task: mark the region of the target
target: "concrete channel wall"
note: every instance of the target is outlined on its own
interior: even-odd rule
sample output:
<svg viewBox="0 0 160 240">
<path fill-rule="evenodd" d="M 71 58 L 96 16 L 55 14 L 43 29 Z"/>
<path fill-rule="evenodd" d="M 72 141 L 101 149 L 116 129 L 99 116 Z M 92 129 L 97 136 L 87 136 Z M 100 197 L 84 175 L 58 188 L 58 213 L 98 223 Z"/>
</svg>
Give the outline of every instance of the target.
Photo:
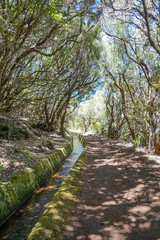
<svg viewBox="0 0 160 240">
<path fill-rule="evenodd" d="M 78 137 L 85 148 L 83 152 L 73 166 L 70 172 L 63 182 L 47 208 L 42 215 L 30 234 L 27 240 L 38 240 L 36 239 L 45 240 L 64 240 L 64 234 L 65 228 L 70 218 L 71 212 L 79 198 L 82 188 L 83 179 L 84 173 L 87 167 L 88 151 L 87 143 L 85 139 L 81 135 L 77 134 L 72 134 Z"/>
<path fill-rule="evenodd" d="M 30 169 L 20 174 L 13 177 L 12 177 L 11 181 L 10 181 L 5 184 L 0 186 L 0 226 L 6 221 L 9 216 L 13 214 L 18 207 L 28 198 L 32 195 L 36 188 L 37 188 L 43 183 L 59 168 L 66 157 L 72 152 L 73 148 L 73 141 L 72 141 L 63 148 L 59 150 L 55 153 L 43 159 L 33 167 Z"/>
</svg>

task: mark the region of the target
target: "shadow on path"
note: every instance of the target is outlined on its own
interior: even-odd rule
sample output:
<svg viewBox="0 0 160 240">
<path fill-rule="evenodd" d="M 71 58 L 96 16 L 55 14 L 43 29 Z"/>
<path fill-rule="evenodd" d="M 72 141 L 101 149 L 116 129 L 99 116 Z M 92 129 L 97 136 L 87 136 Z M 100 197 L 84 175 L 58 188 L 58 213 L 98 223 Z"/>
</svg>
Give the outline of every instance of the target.
<svg viewBox="0 0 160 240">
<path fill-rule="evenodd" d="M 124 145 L 117 141 L 102 139 L 89 139 L 90 155 L 88 163 L 88 169 L 86 170 L 81 198 L 75 210 L 73 211 L 71 220 L 66 229 L 65 240 L 83 240 L 85 239 L 94 240 L 160 240 L 160 184 L 158 175 L 160 172 L 158 166 L 141 152 L 137 152 L 134 148 L 124 146 Z"/>
</svg>

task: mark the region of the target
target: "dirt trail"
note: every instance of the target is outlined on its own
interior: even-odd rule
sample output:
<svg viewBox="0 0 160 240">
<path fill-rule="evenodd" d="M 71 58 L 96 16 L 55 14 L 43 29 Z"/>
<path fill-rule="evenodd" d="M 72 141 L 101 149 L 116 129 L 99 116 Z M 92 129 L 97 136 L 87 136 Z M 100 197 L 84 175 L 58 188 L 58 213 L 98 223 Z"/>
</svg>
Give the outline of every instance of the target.
<svg viewBox="0 0 160 240">
<path fill-rule="evenodd" d="M 65 240 L 125 240 L 160 240 L 160 179 L 159 175 L 160 173 L 159 166 L 154 161 L 150 161 L 149 156 L 144 155 L 143 153 L 137 152 L 134 148 L 126 146 L 118 141 L 113 141 L 100 138 L 94 139 L 92 137 L 88 137 L 90 150 L 90 155 L 87 169 L 85 175 L 82 194 L 79 202 L 75 210 L 73 211 L 71 220 L 67 227 Z"/>
</svg>

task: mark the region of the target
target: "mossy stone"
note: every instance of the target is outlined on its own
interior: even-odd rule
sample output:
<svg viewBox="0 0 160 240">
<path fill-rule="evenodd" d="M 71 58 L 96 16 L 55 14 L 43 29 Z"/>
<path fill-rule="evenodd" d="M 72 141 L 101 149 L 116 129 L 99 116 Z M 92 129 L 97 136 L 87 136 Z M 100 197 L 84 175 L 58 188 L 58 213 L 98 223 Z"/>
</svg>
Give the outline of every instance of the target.
<svg viewBox="0 0 160 240">
<path fill-rule="evenodd" d="M 9 182 L 5 184 L 0 186 L 0 225 L 22 204 L 34 191 L 37 187 L 43 183 L 46 179 L 54 173 L 61 164 L 66 157 L 70 154 L 73 148 L 73 144 L 72 142 L 68 144 L 63 148 L 50 156 L 43 159 L 32 168 L 18 175 L 15 175 Z"/>
<path fill-rule="evenodd" d="M 27 240 L 35 240 L 39 239 L 44 240 L 51 240 L 55 239 L 58 240 L 62 240 L 64 239 L 64 235 L 65 227 L 69 220 L 70 219 L 71 211 L 75 206 L 78 199 L 80 195 L 82 188 L 82 184 L 83 180 L 84 172 L 87 167 L 88 152 L 88 148 L 86 148 L 82 154 L 80 156 L 76 162 L 68 175 L 61 185 L 48 207 L 40 218 L 30 234 Z M 82 140 L 85 146 L 87 144 L 85 140 L 81 137 L 81 142 Z"/>
</svg>

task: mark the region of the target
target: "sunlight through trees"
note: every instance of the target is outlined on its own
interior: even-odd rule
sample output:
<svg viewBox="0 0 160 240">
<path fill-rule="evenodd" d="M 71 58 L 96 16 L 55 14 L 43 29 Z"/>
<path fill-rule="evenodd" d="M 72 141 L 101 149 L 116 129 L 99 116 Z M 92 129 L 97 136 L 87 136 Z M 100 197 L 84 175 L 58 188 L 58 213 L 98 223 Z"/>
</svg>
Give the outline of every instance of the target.
<svg viewBox="0 0 160 240">
<path fill-rule="evenodd" d="M 160 70 L 159 66 L 160 54 L 160 1 L 142 0 L 129 1 L 125 0 L 80 1 L 68 0 L 26 1 L 2 0 L 0 5 L 0 110 L 2 114 L 17 117 L 26 117 L 30 121 L 36 120 L 44 122 L 49 128 L 53 127 L 63 134 L 65 127 L 73 125 L 86 131 L 91 130 L 111 138 L 121 138 L 128 141 L 132 141 L 136 146 L 145 146 L 160 153 L 160 110 L 160 102 L 159 98 L 160 88 Z M 100 92 L 94 96 L 94 93 L 101 88 Z M 81 103 L 90 98 L 85 104 Z"/>
</svg>

